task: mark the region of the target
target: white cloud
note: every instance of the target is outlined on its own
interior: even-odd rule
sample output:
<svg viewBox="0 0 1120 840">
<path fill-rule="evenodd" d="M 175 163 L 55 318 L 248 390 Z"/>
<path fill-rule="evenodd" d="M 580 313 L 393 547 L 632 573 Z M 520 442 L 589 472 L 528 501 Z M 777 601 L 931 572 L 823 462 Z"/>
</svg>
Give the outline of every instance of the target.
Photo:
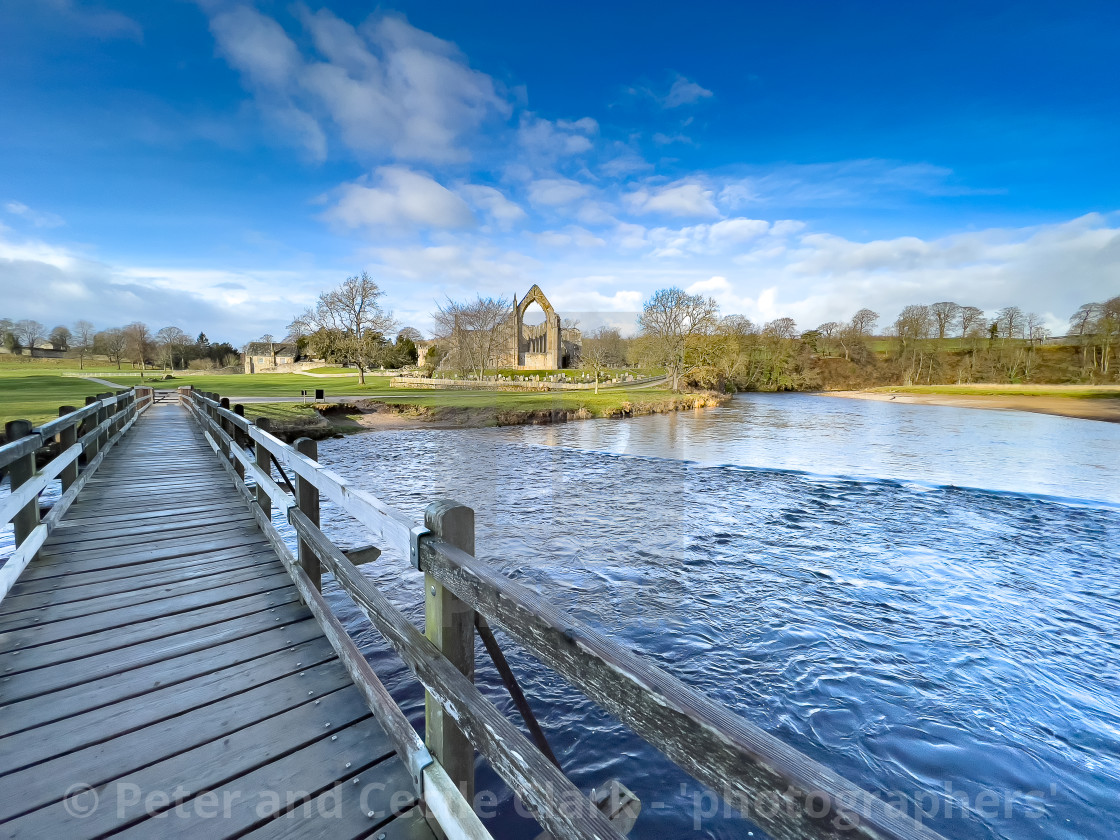
<svg viewBox="0 0 1120 840">
<path fill-rule="evenodd" d="M 692 104 L 702 99 L 712 97 L 713 93 L 694 82 L 679 75 L 662 101 L 664 107 L 672 109 L 687 104 Z"/>
<path fill-rule="evenodd" d="M 585 228 L 577 226 L 570 226 L 562 230 L 550 230 L 539 233 L 529 234 L 531 238 L 543 245 L 556 248 L 566 248 L 574 246 L 583 249 L 605 246 L 606 241 Z"/>
<path fill-rule="evenodd" d="M 570 178 L 545 178 L 536 180 L 531 183 L 528 190 L 530 202 L 535 205 L 550 207 L 556 207 L 570 204 L 590 194 L 591 188 L 587 185 L 571 179 Z"/>
<path fill-rule="evenodd" d="M 498 93 L 491 77 L 472 69 L 454 45 L 414 28 L 398 16 L 374 15 L 357 29 L 324 9 L 312 14 L 302 8 L 299 15 L 318 55 L 304 54 L 276 20 L 243 5 L 215 15 L 210 24 L 220 53 L 239 71 L 263 112 L 294 133 L 313 156 L 322 160 L 327 147 L 325 125 L 334 125 L 344 145 L 361 154 L 393 154 L 397 159 L 437 162 L 461 161 L 469 157 L 467 140 L 490 115 L 507 116 L 512 108 Z"/>
<path fill-rule="evenodd" d="M 591 135 L 597 134 L 599 130 L 599 125 L 597 121 L 589 117 L 584 117 L 574 121 L 561 119 L 556 123 L 559 128 L 570 131 L 579 131 Z"/>
<path fill-rule="evenodd" d="M 522 114 L 517 132 L 517 141 L 530 159 L 538 164 L 549 164 L 561 159 L 589 152 L 594 146 L 587 135 L 594 135 L 598 130 L 598 124 L 590 118 L 584 118 L 573 122 L 564 120 L 553 122 L 530 113 Z"/>
<path fill-rule="evenodd" d="M 12 200 L 5 203 L 4 208 L 6 212 L 19 217 L 29 222 L 36 227 L 56 227 L 64 224 L 64 220 L 58 215 L 53 213 L 34 210 L 22 202 Z"/>
<path fill-rule="evenodd" d="M 463 195 L 474 205 L 484 211 L 497 226 L 503 230 L 508 230 L 515 224 L 526 219 L 527 215 L 522 207 L 509 199 L 500 191 L 492 187 L 481 185 L 466 184 L 458 188 L 459 193 Z"/>
<path fill-rule="evenodd" d="M 336 204 L 323 215 L 327 218 L 350 228 L 381 228 L 396 229 L 416 227 L 446 229 L 457 229 L 473 226 L 477 221 L 466 202 L 460 196 L 443 186 L 426 174 L 397 166 L 378 168 L 374 173 L 376 186 L 370 186 L 363 182 L 345 184 L 340 189 L 340 196 Z"/>
<path fill-rule="evenodd" d="M 655 188 L 641 188 L 624 196 L 624 200 L 633 212 L 641 214 L 649 214 L 654 213 L 673 216 L 687 217 L 718 218 L 721 214 L 713 202 L 713 192 L 698 183 L 678 182 L 671 185 Z"/>
<path fill-rule="evenodd" d="M 171 323 L 193 334 L 205 329 L 214 341 L 225 340 L 238 344 L 264 331 L 277 332 L 313 295 L 309 290 L 328 283 L 325 273 L 312 270 L 237 272 L 220 269 L 191 269 L 113 265 L 68 247 L 33 239 L 15 240 L 0 230 L 0 295 L 9 317 L 38 319 L 50 326 L 87 318 L 101 329 L 139 320 L 157 328 Z"/>
</svg>

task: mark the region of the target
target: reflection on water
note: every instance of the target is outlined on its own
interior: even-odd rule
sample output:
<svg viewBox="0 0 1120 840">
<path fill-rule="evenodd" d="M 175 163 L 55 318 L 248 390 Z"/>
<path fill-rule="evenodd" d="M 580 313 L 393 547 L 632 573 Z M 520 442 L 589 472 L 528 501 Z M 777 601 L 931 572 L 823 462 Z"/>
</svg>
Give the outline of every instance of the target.
<svg viewBox="0 0 1120 840">
<path fill-rule="evenodd" d="M 896 405 L 803 396 L 745 398 L 720 411 L 552 427 L 379 433 L 323 443 L 321 460 L 419 519 L 428 500 L 449 496 L 477 509 L 479 554 L 514 577 L 856 783 L 910 807 L 938 811 L 930 822 L 948 837 L 1074 838 L 1114 836 L 1120 817 L 1120 650 L 1115 617 L 1120 610 L 1120 510 L 1120 426 L 1035 415 Z M 686 775 L 507 642 L 515 668 L 569 775 L 584 788 L 618 776 L 647 803 L 633 837 L 747 837 L 754 826 L 710 806 Z M 343 597 L 333 601 L 415 721 L 422 717 L 422 695 Z M 389 557 L 364 569 L 420 624 L 420 579 L 401 558 Z M 340 542 L 363 542 L 353 523 L 326 506 L 323 527 Z M 516 720 L 491 667 L 480 668 L 482 689 Z M 1065 504 L 1008 491 L 1105 502 Z M 513 829 L 508 798 L 493 831 Z"/>
</svg>

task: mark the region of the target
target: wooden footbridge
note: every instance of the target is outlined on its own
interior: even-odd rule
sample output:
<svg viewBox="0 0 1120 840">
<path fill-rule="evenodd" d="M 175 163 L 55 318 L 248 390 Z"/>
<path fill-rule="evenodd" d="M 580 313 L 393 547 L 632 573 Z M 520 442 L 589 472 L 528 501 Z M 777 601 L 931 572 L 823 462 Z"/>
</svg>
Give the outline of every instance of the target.
<svg viewBox="0 0 1120 840">
<path fill-rule="evenodd" d="M 745 721 L 475 558 L 473 511 L 450 501 L 434 501 L 419 524 L 317 463 L 314 441 L 286 444 L 216 395 L 181 389 L 169 403 L 145 388 L 100 397 L 37 428 L 24 421 L 9 422 L 0 465 L 10 476 L 10 495 L 0 495 L 0 524 L 12 522 L 17 547 L 0 570 L 0 838 L 169 837 L 490 838 L 475 809 L 474 764 L 487 761 L 534 816 L 516 837 L 620 838 L 638 822 L 647 837 L 658 837 L 655 813 L 640 816 L 638 799 L 618 782 L 582 793 L 565 777 L 490 628 L 495 627 L 609 711 L 773 838 L 937 838 L 936 834 Z M 410 724 L 320 594 L 322 573 L 329 573 L 401 657 L 427 690 L 423 739 Z M 380 548 L 396 548 L 424 572 L 425 632 L 412 625 L 362 574 L 357 564 L 377 558 Z M 344 554 L 319 530 L 319 498 L 326 497 L 377 537 L 378 547 Z M 522 717 L 524 732 L 479 693 L 473 682 L 476 636 L 493 659 Z M 286 544 L 272 523 L 283 515 L 299 535 L 295 549 Z M 57 484 L 61 493 L 44 517 L 40 496 Z"/>
</svg>

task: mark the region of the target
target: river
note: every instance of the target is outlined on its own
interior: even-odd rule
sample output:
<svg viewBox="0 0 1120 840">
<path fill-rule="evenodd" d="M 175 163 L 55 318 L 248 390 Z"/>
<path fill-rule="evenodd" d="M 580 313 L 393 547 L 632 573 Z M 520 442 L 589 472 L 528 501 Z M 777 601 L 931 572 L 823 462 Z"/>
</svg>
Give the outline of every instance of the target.
<svg viewBox="0 0 1120 840">
<path fill-rule="evenodd" d="M 858 401 L 805 395 L 761 395 L 736 398 L 727 408 L 625 420 L 477 430 L 380 432 L 321 443 L 320 460 L 419 519 L 432 498 L 449 497 L 476 508 L 479 556 L 855 783 L 928 819 L 946 837 L 1069 838 L 1118 836 L 1120 773 L 1120 549 L 1120 426 L 1044 415 Z M 500 636 L 568 776 L 585 789 L 617 776 L 644 800 L 634 838 L 762 836 L 752 824 L 720 808 L 675 766 Z M 422 718 L 422 693 L 345 598 L 335 593 L 331 599 L 414 721 Z M 417 623 L 422 621 L 420 578 L 402 558 L 388 556 L 364 569 Z M 492 828 L 498 837 L 524 834 L 507 792 L 483 769 L 478 787 L 504 791 Z M 479 685 L 515 720 L 516 714 L 480 649 Z M 327 505 L 323 529 L 344 544 L 368 539 Z"/>
</svg>

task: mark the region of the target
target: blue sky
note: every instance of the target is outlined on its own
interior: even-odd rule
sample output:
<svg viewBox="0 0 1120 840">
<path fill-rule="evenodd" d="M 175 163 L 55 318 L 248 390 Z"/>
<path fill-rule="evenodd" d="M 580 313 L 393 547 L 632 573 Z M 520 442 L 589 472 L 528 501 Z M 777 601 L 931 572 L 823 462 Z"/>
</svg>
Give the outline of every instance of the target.
<svg viewBox="0 0 1120 840">
<path fill-rule="evenodd" d="M 363 269 L 378 279 L 400 321 L 426 329 L 436 301 L 475 293 L 512 295 L 538 282 L 563 314 L 628 326 L 644 298 L 668 284 L 715 296 L 724 310 L 762 321 L 789 314 L 805 329 L 871 305 L 889 321 L 906 304 L 952 299 L 992 311 L 1012 303 L 1045 315 L 1056 333 L 1079 304 L 1120 294 L 1120 4 L 1083 2 L 562 4 L 403 2 L 372 8 L 364 3 L 120 2 L 7 0 L 0 16 L 0 317 L 33 317 L 51 325 L 85 316 L 102 327 L 138 319 L 241 342 L 282 328 L 322 290 Z"/>
</svg>

